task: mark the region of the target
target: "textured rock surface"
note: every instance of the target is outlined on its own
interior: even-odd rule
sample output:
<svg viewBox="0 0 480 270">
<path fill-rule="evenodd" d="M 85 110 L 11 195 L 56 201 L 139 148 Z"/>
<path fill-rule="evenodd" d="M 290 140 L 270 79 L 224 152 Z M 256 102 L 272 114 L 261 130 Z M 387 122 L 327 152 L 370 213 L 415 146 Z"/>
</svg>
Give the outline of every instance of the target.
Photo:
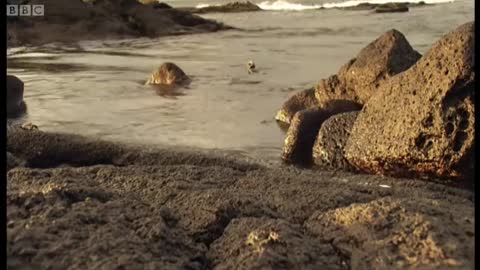
<svg viewBox="0 0 480 270">
<path fill-rule="evenodd" d="M 256 218 L 242 218 L 232 220 L 230 224 L 226 227 L 224 234 L 212 244 L 209 254 L 212 265 L 215 269 L 331 269 L 342 269 L 342 259 L 337 256 L 336 252 L 329 243 L 320 243 L 304 234 L 301 226 L 295 225 L 280 219 Z"/>
<path fill-rule="evenodd" d="M 240 262 L 245 257 L 249 267 L 263 266 L 268 269 L 298 269 L 295 264 L 300 264 L 307 269 L 348 269 L 348 265 L 358 265 L 358 254 L 368 254 L 360 269 L 381 269 L 373 259 L 378 252 L 391 252 L 391 258 L 402 257 L 406 248 L 418 242 L 402 244 L 400 239 L 416 239 L 415 228 L 429 222 L 434 243 L 445 255 L 429 262 L 417 252 L 428 251 L 428 247 L 420 246 L 412 250 L 412 259 L 420 258 L 410 269 L 428 269 L 430 263 L 434 267 L 439 262 L 451 259 L 451 266 L 443 263 L 441 269 L 457 269 L 456 262 L 460 263 L 462 269 L 472 269 L 474 241 L 473 226 L 474 193 L 470 191 L 423 181 L 335 172 L 300 170 L 290 166 L 270 168 L 218 155 L 121 145 L 67 134 L 56 134 L 12 128 L 8 130 L 7 151 L 26 160 L 25 167 L 12 168 L 7 175 L 7 269 L 65 269 L 69 266 L 76 269 L 112 268 L 135 269 L 211 269 L 212 265 L 234 269 L 246 269 Z M 398 203 L 398 208 L 390 207 L 392 214 L 381 214 L 388 217 L 388 223 L 376 218 L 368 228 L 368 234 L 387 241 L 351 243 L 352 253 L 347 253 L 336 242 L 324 241 L 323 231 L 333 238 L 349 237 L 356 240 L 355 225 L 339 228 L 338 223 L 318 224 L 317 217 L 323 213 L 341 212 L 353 204 L 365 204 L 386 197 Z M 421 218 L 397 218 L 396 209 L 411 211 L 416 204 Z M 399 239 L 400 250 L 392 248 L 390 239 Z M 359 223 L 370 215 L 362 215 L 357 219 Z M 255 251 L 264 249 L 260 257 Z M 432 246 L 427 238 L 423 243 Z M 385 188 L 379 185 L 388 185 L 393 188 Z"/>
<path fill-rule="evenodd" d="M 7 152 L 7 171 L 19 165 L 19 163 L 15 156 L 9 152 Z"/>
<path fill-rule="evenodd" d="M 352 164 L 366 172 L 395 175 L 430 175 L 446 177 L 464 178 L 473 172 L 474 160 L 474 98 L 475 84 L 474 61 L 474 23 L 467 23 L 441 38 L 412 68 L 386 82 L 376 94 L 371 97 L 358 117 L 346 146 L 346 157 Z"/>
<path fill-rule="evenodd" d="M 302 165 L 312 165 L 312 148 L 317 137 L 319 129 L 324 121 L 333 115 L 344 112 L 355 111 L 362 109 L 360 105 L 354 102 L 339 100 L 332 100 L 320 108 L 312 108 L 303 110 L 296 113 L 288 128 L 284 143 L 282 155 L 282 159 L 288 163 L 292 163 Z"/>
<path fill-rule="evenodd" d="M 164 63 L 154 71 L 147 82 L 147 84 L 166 85 L 184 85 L 189 84 L 191 80 L 185 73 L 182 69 L 175 64 L 170 62 Z"/>
<path fill-rule="evenodd" d="M 324 109 L 328 106 L 330 111 L 337 113 L 345 112 L 341 107 L 337 109 L 331 106 L 332 100 L 340 100 L 353 102 L 363 105 L 384 81 L 397 74 L 406 70 L 410 67 L 422 56 L 412 48 L 402 33 L 395 30 L 390 30 L 362 49 L 358 55 L 340 68 L 338 73 L 320 81 L 318 85 L 313 89 L 308 89 L 298 93 L 288 99 L 277 113 L 275 119 L 286 124 L 290 124 L 295 113 L 304 109 L 313 108 L 320 108 Z"/>
<path fill-rule="evenodd" d="M 349 100 L 364 104 L 386 79 L 406 70 L 414 64 L 419 59 L 421 55 L 412 48 L 402 33 L 396 30 L 390 30 L 362 49 L 357 56 L 341 67 L 338 73 L 326 79 L 321 80 L 315 89 L 315 94 L 321 107 L 326 102 L 333 99 L 338 99 Z"/>
<path fill-rule="evenodd" d="M 197 8 L 183 8 L 181 9 L 186 10 L 193 13 L 201 13 L 199 14 L 208 13 L 231 13 L 244 12 L 261 11 L 262 9 L 257 5 L 249 1 L 240 2 L 236 1 L 237 2 L 233 2 L 221 5 L 212 5 L 207 7 Z"/>
<path fill-rule="evenodd" d="M 306 109 L 319 107 L 318 103 L 316 99 L 314 90 L 312 87 L 311 89 L 307 89 L 299 92 L 290 97 L 283 105 L 281 109 L 277 113 L 275 117 L 276 120 L 290 125 L 292 119 L 296 113 L 302 110 Z"/>
<path fill-rule="evenodd" d="M 90 185 L 91 180 L 80 184 L 68 179 L 52 181 L 40 173 L 26 189 L 12 193 L 15 188 L 11 188 L 7 201 L 8 224 L 7 243 L 9 250 L 9 268 L 20 269 L 30 266 L 34 269 L 92 269 L 96 268 L 111 269 L 194 269 L 202 266 L 203 262 L 197 260 L 202 254 L 202 247 L 196 244 L 182 232 L 169 226 L 168 217 L 163 217 L 161 211 L 130 196 L 124 197 Z M 19 178 L 12 177 L 10 186 L 14 186 Z"/>
<path fill-rule="evenodd" d="M 450 268 L 469 269 L 473 266 L 472 261 L 475 256 L 472 239 L 474 232 L 474 221 L 471 217 L 473 209 L 469 209 L 465 212 L 446 215 L 440 210 L 450 207 L 448 202 L 435 199 L 419 198 L 414 202 L 407 199 L 396 199 L 388 197 L 361 204 L 354 204 L 347 207 L 313 214 L 306 223 L 307 230 L 319 238 L 319 242 L 329 242 L 341 254 L 350 258 L 349 269 L 446 269 Z M 437 225 L 439 220 L 446 222 L 441 226 Z M 449 237 L 453 235 L 458 235 L 453 239 Z"/>
<path fill-rule="evenodd" d="M 18 117 L 26 112 L 26 105 L 23 99 L 24 89 L 24 84 L 18 77 L 11 75 L 7 75 L 6 97 L 7 117 Z"/>
<path fill-rule="evenodd" d="M 39 0 L 29 0 L 27 4 L 45 4 L 45 16 L 7 17 L 8 46 L 39 45 L 52 42 L 74 42 L 83 40 L 128 38 L 137 37 L 151 37 L 215 31 L 229 28 L 220 23 L 202 18 L 185 11 L 178 10 L 173 8 L 166 8 L 160 4 L 146 5 L 140 3 L 135 0 L 105 0 L 87 1 Z"/>
<path fill-rule="evenodd" d="M 375 12 L 378 13 L 385 13 L 404 12 L 408 12 L 409 10 L 408 4 L 404 3 L 386 3 L 384 4 L 379 5 L 375 8 Z"/>
<path fill-rule="evenodd" d="M 353 171 L 354 169 L 344 157 L 344 149 L 351 130 L 359 112 L 360 111 L 354 111 L 335 115 L 329 118 L 322 124 L 317 137 L 313 146 L 313 160 L 314 164 L 323 167 Z"/>
<path fill-rule="evenodd" d="M 296 113 L 287 132 L 284 143 L 282 154 L 282 158 L 285 162 L 289 163 L 310 165 L 312 161 L 312 147 L 321 125 L 330 115 L 324 110 L 315 108 L 300 111 Z"/>
<path fill-rule="evenodd" d="M 402 3 L 396 2 L 388 2 L 380 4 L 374 3 L 361 3 L 357 5 L 353 6 L 340 7 L 336 7 L 336 9 L 345 10 L 373 10 L 381 6 L 406 6 L 408 12 L 408 8 L 413 7 L 417 7 L 430 6 L 435 4 L 428 3 L 430 4 L 426 4 L 423 0 L 418 2 L 406 2 Z"/>
</svg>

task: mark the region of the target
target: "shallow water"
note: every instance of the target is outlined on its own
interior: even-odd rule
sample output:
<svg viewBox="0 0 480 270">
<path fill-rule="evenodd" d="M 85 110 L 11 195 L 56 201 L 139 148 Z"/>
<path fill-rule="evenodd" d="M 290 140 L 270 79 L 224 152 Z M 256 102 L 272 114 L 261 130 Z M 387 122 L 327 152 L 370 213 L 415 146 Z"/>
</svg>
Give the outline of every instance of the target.
<svg viewBox="0 0 480 270">
<path fill-rule="evenodd" d="M 82 42 L 75 46 L 50 45 L 33 48 L 13 48 L 8 51 L 8 73 L 16 75 L 25 82 L 25 97 L 28 107 L 28 120 L 36 124 L 43 130 L 76 133 L 125 142 L 229 150 L 246 156 L 275 162 L 279 160 L 284 134 L 272 118 L 287 98 L 295 92 L 312 86 L 319 80 L 333 74 L 363 47 L 388 30 L 394 28 L 402 32 L 416 50 L 423 54 L 441 35 L 474 18 L 474 0 L 458 0 L 454 2 L 425 7 L 411 8 L 408 13 L 374 14 L 369 11 L 344 11 L 331 9 L 315 11 L 269 11 L 233 14 L 208 14 L 203 16 L 243 29 L 216 33 L 148 39 Z M 155 90 L 143 85 L 152 70 L 166 60 L 174 62 L 194 79 L 188 89 L 182 89 L 180 95 L 165 97 L 157 96 Z M 248 75 L 245 65 L 250 58 L 255 61 L 260 72 Z M 171 1 L 172 6 L 194 6 L 198 1 Z"/>
</svg>

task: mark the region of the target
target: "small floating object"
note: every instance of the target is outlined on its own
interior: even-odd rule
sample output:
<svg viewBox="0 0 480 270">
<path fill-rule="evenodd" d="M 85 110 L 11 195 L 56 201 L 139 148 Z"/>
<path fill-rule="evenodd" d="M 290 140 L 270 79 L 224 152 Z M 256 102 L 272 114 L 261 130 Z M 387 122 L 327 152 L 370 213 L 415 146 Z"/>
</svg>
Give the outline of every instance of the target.
<svg viewBox="0 0 480 270">
<path fill-rule="evenodd" d="M 386 188 L 391 188 L 391 186 L 382 184 L 378 186 L 381 186 L 379 187 Z"/>
</svg>

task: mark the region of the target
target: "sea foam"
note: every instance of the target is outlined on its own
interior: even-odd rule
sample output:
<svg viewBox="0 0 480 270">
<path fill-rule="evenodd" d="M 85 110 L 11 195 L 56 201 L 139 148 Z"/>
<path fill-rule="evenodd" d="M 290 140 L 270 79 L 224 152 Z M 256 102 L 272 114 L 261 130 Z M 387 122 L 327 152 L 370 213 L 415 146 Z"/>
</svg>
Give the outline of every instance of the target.
<svg viewBox="0 0 480 270">
<path fill-rule="evenodd" d="M 431 4 L 450 3 L 456 0 L 351 0 L 343 2 L 329 3 L 324 3 L 312 5 L 305 5 L 296 3 L 292 3 L 284 0 L 278 0 L 276 1 L 265 1 L 258 4 L 259 7 L 264 10 L 285 10 L 298 11 L 315 9 L 324 8 L 338 8 L 351 7 L 356 6 L 363 3 L 378 4 L 397 2 L 418 3 L 422 1 L 427 4 Z"/>
</svg>

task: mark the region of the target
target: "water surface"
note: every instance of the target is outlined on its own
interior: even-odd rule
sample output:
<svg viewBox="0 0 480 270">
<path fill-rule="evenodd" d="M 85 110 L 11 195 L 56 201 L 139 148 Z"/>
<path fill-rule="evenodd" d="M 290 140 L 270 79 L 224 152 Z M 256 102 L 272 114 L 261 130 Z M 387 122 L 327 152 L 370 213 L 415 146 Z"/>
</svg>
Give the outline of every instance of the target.
<svg viewBox="0 0 480 270">
<path fill-rule="evenodd" d="M 458 0 L 454 2 L 410 9 L 409 13 L 374 14 L 369 11 L 343 11 L 334 9 L 293 11 L 269 11 L 233 14 L 207 14 L 203 16 L 243 29 L 216 33 L 146 39 L 111 41 L 86 41 L 74 46 L 52 44 L 34 48 L 11 48 L 8 52 L 8 73 L 16 75 L 25 82 L 25 99 L 28 105 L 28 120 L 38 125 L 42 130 L 77 133 L 107 139 L 135 143 L 230 150 L 246 156 L 274 162 L 278 162 L 285 135 L 272 118 L 287 98 L 298 91 L 313 86 L 321 79 L 333 74 L 362 48 L 386 31 L 395 28 L 404 34 L 416 50 L 423 54 L 441 35 L 474 18 L 474 0 Z M 153 69 L 168 60 L 179 65 L 194 80 L 188 89 L 181 89 L 181 95 L 166 97 L 156 95 L 155 90 L 142 85 Z M 250 58 L 255 61 L 260 72 L 248 75 L 245 65 Z M 166 1 L 174 6 L 195 6 L 199 1 Z M 303 5 L 316 5 L 317 1 L 303 1 Z M 221 1 L 205 1 L 209 4 L 221 3 Z"/>
</svg>

